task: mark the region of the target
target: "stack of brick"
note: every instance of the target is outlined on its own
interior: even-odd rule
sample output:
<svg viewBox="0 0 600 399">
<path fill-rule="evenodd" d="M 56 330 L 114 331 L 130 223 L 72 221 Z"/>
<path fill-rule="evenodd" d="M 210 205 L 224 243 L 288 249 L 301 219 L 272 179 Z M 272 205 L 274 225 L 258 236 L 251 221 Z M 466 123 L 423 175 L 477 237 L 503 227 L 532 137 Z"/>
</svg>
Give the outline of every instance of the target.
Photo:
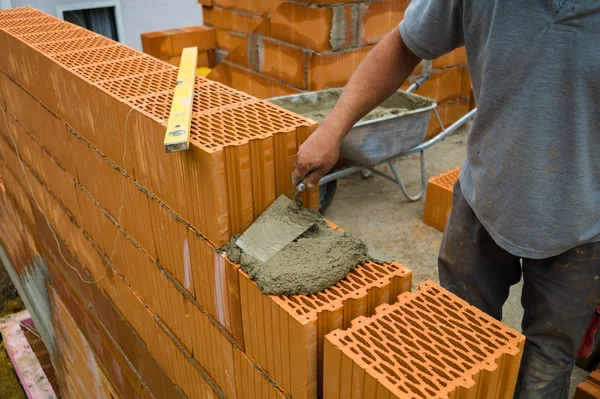
<svg viewBox="0 0 600 399">
<path fill-rule="evenodd" d="M 210 73 L 209 78 L 261 98 L 265 98 L 344 86 L 362 60 L 372 48 L 376 44 L 402 20 L 409 1 L 387 0 L 367 1 L 317 0 L 257 2 L 249 0 L 239 0 L 235 2 L 224 0 L 202 1 L 205 23 L 217 28 L 217 46 L 225 46 L 232 52 Z M 436 99 L 439 105 L 438 110 L 445 126 L 455 121 L 471 108 L 471 85 L 464 48 L 460 48 L 432 62 L 431 79 L 420 87 L 415 93 Z M 426 137 L 430 138 L 442 130 L 433 114 Z M 405 87 L 422 76 L 422 71 L 419 66 L 413 73 Z M 229 40 L 219 43 L 219 32 L 227 32 Z M 246 33 L 249 27 L 254 27 L 250 33 Z M 270 2 L 274 8 L 267 9 Z"/>
<path fill-rule="evenodd" d="M 228 55 L 231 51 L 240 46 L 247 46 L 249 34 L 265 20 L 269 13 L 277 7 L 283 0 L 254 1 L 206 0 L 198 0 L 202 7 L 204 24 L 215 28 L 216 32 L 217 44 L 220 60 Z"/>
<path fill-rule="evenodd" d="M 512 398 L 525 340 L 524 336 L 509 328 L 429 280 L 419 285 L 419 292 L 400 295 L 398 304 L 378 306 L 375 316 L 370 318 L 360 317 L 352 321 L 352 327 L 344 331 L 334 331 L 325 338 L 325 361 L 327 365 L 325 376 L 324 399 L 363 398 Z"/>
<path fill-rule="evenodd" d="M 458 180 L 461 167 L 456 168 L 440 174 L 429 179 L 426 193 L 426 199 L 424 211 L 424 222 L 428 225 L 433 227 L 443 232 L 445 228 L 452 206 L 453 187 Z"/>
<path fill-rule="evenodd" d="M 183 49 L 187 47 L 198 47 L 198 67 L 204 67 L 211 68 L 215 66 L 216 62 L 216 37 L 215 30 L 211 28 L 203 26 L 195 26 L 190 27 L 150 32 L 141 34 L 143 52 L 157 58 L 165 61 L 175 66 L 179 66 Z"/>
<path fill-rule="evenodd" d="M 0 173 L 3 183 L 0 198 L 0 239 L 10 265 L 22 290 L 40 289 L 31 276 L 47 276 L 47 294 L 35 296 L 34 308 L 49 299 L 54 333 L 44 334 L 60 375 L 61 389 L 76 396 L 150 398 L 196 397 L 201 398 L 315 398 L 322 382 L 323 336 L 334 329 L 347 327 L 353 317 L 373 315 L 376 305 L 393 302 L 397 295 L 410 289 L 412 272 L 400 264 L 363 264 L 332 288 L 311 296 L 271 297 L 262 294 L 248 277 L 216 250 L 234 234 L 243 232 L 279 194 L 294 195 L 290 177 L 297 148 L 316 127 L 311 121 L 215 82 L 197 77 L 189 151 L 166 154 L 162 144 L 177 74 L 176 67 L 28 7 L 0 11 L 0 48 L 8 50 L 0 55 Z M 304 203 L 317 207 L 316 191 L 304 193 Z M 79 383 L 90 378 L 96 382 L 85 387 Z M 72 344 L 80 352 L 69 353 Z"/>
</svg>

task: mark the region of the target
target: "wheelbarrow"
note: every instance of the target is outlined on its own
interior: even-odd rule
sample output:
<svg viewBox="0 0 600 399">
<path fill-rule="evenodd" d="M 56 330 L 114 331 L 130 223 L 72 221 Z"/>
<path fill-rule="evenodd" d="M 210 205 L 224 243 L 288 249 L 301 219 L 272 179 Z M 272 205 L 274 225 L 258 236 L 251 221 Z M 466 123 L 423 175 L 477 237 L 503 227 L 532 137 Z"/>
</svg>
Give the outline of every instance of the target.
<svg viewBox="0 0 600 399">
<path fill-rule="evenodd" d="M 437 110 L 436 101 L 411 93 L 428 79 L 429 75 L 425 75 L 404 91 L 400 90 L 393 95 L 376 110 L 356 123 L 341 144 L 341 156 L 350 161 L 350 165 L 332 171 L 319 180 L 319 208 L 322 213 L 333 200 L 337 186 L 337 180 L 355 173 L 360 173 L 364 179 L 374 174 L 387 179 L 397 184 L 405 198 L 410 201 L 419 201 L 426 190 L 427 178 L 425 156 L 425 150 L 452 134 L 474 117 L 476 109 L 471 110 L 448 127 L 444 126 Z M 271 98 L 269 102 L 317 121 L 324 118 L 333 107 L 343 89 L 339 88 Z M 393 161 L 416 153 L 420 153 L 421 187 L 415 195 L 409 193 Z M 434 113 L 443 132 L 424 142 L 430 116 L 430 112 Z M 391 175 L 376 169 L 376 166 L 387 163 L 391 171 Z M 407 108 L 395 107 L 396 104 L 408 105 Z"/>
</svg>

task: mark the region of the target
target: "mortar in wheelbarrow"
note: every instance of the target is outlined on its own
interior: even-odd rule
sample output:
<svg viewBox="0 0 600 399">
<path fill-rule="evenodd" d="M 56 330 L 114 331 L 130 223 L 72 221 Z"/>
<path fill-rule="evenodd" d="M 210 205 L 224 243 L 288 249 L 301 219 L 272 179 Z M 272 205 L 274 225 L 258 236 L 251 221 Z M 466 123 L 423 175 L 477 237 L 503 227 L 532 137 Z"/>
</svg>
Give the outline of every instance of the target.
<svg viewBox="0 0 600 399">
<path fill-rule="evenodd" d="M 357 123 L 353 127 L 342 143 L 341 150 L 342 156 L 361 166 L 374 166 L 422 143 L 425 137 L 430 116 L 430 111 L 436 107 L 436 101 L 421 96 L 399 90 Z M 330 112 L 334 108 L 343 89 L 337 88 L 272 98 L 267 100 L 276 105 L 309 118 L 320 123 Z"/>
</svg>

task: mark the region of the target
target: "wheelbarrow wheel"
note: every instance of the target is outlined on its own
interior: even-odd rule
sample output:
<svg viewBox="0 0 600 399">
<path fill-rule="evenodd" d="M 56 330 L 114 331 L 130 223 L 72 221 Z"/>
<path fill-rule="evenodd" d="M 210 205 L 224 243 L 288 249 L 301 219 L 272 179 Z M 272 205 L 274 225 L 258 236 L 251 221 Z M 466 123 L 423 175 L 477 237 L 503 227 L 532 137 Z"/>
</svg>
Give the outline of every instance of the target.
<svg viewBox="0 0 600 399">
<path fill-rule="evenodd" d="M 319 186 L 319 212 L 324 213 L 331 203 L 335 195 L 337 187 L 337 179 L 327 183 Z"/>
</svg>

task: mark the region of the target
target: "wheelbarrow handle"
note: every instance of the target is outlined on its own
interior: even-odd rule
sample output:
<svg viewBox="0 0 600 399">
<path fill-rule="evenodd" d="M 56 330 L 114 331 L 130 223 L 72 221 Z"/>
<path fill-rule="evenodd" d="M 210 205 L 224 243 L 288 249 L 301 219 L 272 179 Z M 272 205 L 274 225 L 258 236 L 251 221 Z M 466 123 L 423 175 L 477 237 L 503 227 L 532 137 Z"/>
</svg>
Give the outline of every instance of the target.
<svg viewBox="0 0 600 399">
<path fill-rule="evenodd" d="M 406 91 L 404 92 L 409 93 L 410 93 L 417 89 L 425 82 L 429 79 L 429 74 L 424 74 L 424 75 L 408 87 Z"/>
</svg>

